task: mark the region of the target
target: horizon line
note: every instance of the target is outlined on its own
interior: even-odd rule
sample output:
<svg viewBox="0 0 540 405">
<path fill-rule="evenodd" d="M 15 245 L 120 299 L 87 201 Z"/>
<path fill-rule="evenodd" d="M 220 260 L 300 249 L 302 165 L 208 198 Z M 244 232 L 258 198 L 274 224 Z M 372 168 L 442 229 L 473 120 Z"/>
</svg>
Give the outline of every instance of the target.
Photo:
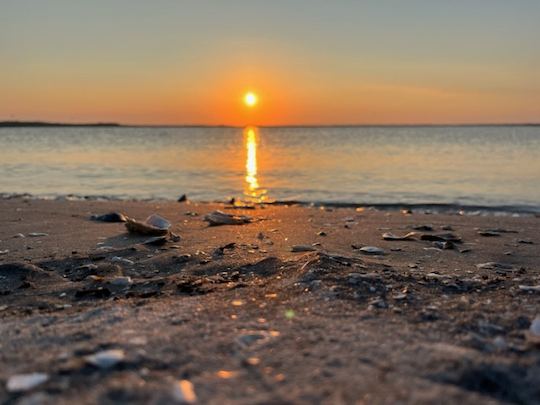
<svg viewBox="0 0 540 405">
<path fill-rule="evenodd" d="M 251 126 L 261 128 L 320 128 L 374 127 L 470 127 L 493 126 L 540 126 L 540 122 L 519 122 L 497 123 L 484 122 L 472 123 L 348 123 L 316 124 L 289 124 L 267 125 L 256 125 L 252 124 L 240 125 L 214 124 L 182 123 L 166 124 L 135 124 L 115 122 L 63 122 L 49 121 L 29 120 L 27 121 L 13 120 L 0 121 L 0 127 L 101 127 L 162 128 L 243 128 Z"/>
</svg>

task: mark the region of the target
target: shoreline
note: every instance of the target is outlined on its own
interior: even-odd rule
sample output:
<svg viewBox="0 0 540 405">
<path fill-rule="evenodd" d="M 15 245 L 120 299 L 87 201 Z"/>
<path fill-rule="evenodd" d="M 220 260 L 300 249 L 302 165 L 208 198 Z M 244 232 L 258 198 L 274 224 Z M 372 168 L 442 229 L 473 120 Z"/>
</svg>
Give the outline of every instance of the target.
<svg viewBox="0 0 540 405">
<path fill-rule="evenodd" d="M 372 403 L 456 403 L 534 403 L 538 397 L 540 349 L 531 331 L 540 307 L 540 239 L 540 217 L 460 215 L 283 205 L 266 205 L 245 209 L 219 203 L 156 201 L 39 200 L 15 198 L 0 200 L 0 348 L 0 402 L 15 403 L 84 403 L 179 403 L 178 381 L 189 381 L 200 403 L 353 403 L 362 397 Z M 124 223 L 98 222 L 89 217 L 115 211 L 139 220 L 156 213 L 169 220 L 179 240 L 168 237 L 157 246 L 145 236 L 128 233 Z M 252 218 L 237 225 L 209 226 L 204 217 L 215 210 Z M 10 378 L 27 373 L 42 373 L 39 385 L 16 393 L 7 389 Z M 412 232 L 406 239 L 385 240 L 386 233 L 402 238 Z M 109 359 L 106 365 L 95 360 L 97 355 Z"/>
<path fill-rule="evenodd" d="M 536 216 L 540 215 L 540 205 L 536 206 L 524 204 L 483 205 L 475 204 L 441 203 L 403 203 L 397 202 L 393 203 L 337 202 L 290 200 L 250 201 L 234 198 L 240 203 L 257 206 L 279 206 L 296 205 L 305 207 L 332 208 L 354 208 L 375 209 L 384 211 L 409 210 L 421 213 L 431 213 L 436 214 L 441 213 L 463 215 L 508 215 L 515 214 Z M 50 201 L 118 201 L 141 202 L 180 202 L 176 199 L 160 198 L 140 198 L 122 197 L 111 195 L 88 195 L 70 194 L 48 195 L 36 195 L 29 193 L 0 193 L 0 200 L 23 199 Z M 228 197 L 221 200 L 206 201 L 189 199 L 190 202 L 204 204 L 226 204 L 234 197 Z M 189 198 L 185 194 L 181 196 Z"/>
</svg>

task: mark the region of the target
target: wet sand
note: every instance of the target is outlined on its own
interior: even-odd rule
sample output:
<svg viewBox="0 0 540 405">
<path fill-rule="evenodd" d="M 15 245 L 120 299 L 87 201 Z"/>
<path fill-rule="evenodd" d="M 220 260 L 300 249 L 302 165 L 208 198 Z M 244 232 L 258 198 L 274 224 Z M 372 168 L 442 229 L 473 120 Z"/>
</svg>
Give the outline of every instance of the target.
<svg viewBox="0 0 540 405">
<path fill-rule="evenodd" d="M 540 312 L 540 292 L 525 289 L 540 285 L 540 218 L 533 216 L 460 215 L 295 206 L 269 206 L 235 210 L 222 204 L 109 201 L 50 201 L 17 198 L 0 200 L 0 403 L 190 403 L 190 386 L 199 403 L 482 403 L 539 403 L 540 393 L 540 347 L 530 332 L 531 323 Z M 172 231 L 182 239 L 159 246 L 140 244 L 149 237 L 127 234 L 125 224 L 91 221 L 89 216 L 115 211 L 140 220 L 155 212 L 173 222 Z M 249 224 L 210 227 L 202 218 L 216 209 L 254 218 Z M 8 389 L 10 377 L 35 372 L 44 373 L 46 381 L 28 390 Z M 420 237 L 451 233 L 462 241 L 444 245 Z M 416 231 L 412 240 L 388 241 L 381 238 L 387 231 L 399 236 Z M 383 249 L 383 255 L 366 255 L 359 249 L 368 245 Z M 89 356 L 106 350 L 107 367 Z"/>
</svg>

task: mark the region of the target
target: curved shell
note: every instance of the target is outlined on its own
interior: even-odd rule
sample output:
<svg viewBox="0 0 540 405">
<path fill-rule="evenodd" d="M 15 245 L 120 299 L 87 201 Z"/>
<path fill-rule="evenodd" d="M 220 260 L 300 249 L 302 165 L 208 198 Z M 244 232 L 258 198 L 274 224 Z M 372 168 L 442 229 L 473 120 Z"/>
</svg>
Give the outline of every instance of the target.
<svg viewBox="0 0 540 405">
<path fill-rule="evenodd" d="M 129 232 L 134 233 L 145 235 L 149 235 L 158 236 L 166 235 L 169 231 L 171 224 L 168 220 L 156 214 L 153 214 L 146 219 L 144 223 L 131 218 L 127 218 L 125 225 Z"/>
</svg>

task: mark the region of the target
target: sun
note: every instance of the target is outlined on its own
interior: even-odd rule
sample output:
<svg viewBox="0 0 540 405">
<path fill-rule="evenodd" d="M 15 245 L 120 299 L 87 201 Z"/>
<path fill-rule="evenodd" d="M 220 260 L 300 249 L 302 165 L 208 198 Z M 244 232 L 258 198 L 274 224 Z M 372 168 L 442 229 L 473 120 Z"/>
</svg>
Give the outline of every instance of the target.
<svg viewBox="0 0 540 405">
<path fill-rule="evenodd" d="M 258 96 L 253 92 L 250 91 L 245 94 L 243 100 L 245 105 L 249 107 L 253 107 L 257 104 L 258 100 Z"/>
</svg>

